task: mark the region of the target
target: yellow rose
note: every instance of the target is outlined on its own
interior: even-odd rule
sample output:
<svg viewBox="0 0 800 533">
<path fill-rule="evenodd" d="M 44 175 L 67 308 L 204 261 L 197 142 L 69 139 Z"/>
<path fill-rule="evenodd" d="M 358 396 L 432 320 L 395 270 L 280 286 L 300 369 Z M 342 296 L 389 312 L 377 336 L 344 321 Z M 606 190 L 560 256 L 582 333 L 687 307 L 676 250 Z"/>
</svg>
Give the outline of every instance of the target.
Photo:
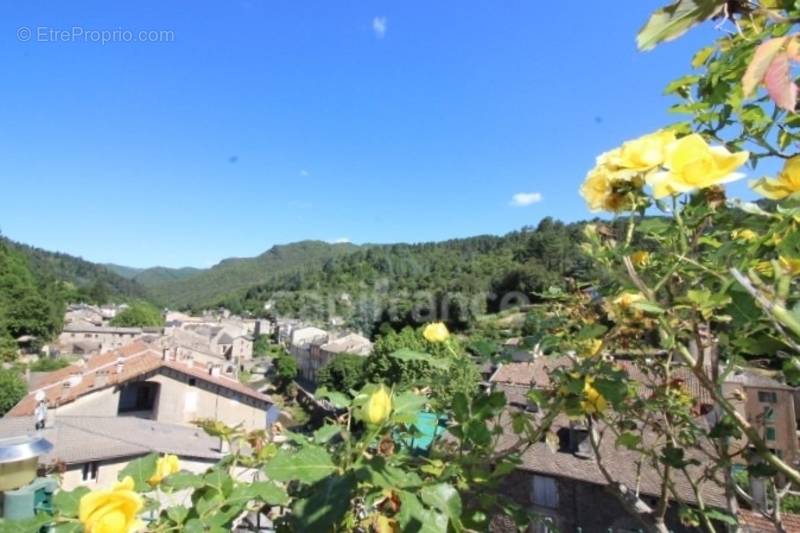
<svg viewBox="0 0 800 533">
<path fill-rule="evenodd" d="M 603 211 L 618 212 L 624 210 L 629 204 L 625 194 L 619 190 L 624 186 L 632 185 L 631 178 L 626 172 L 618 172 L 605 165 L 598 165 L 588 173 L 580 191 L 581 196 L 585 199 L 591 211 Z"/>
<path fill-rule="evenodd" d="M 592 386 L 593 378 L 587 378 L 584 385 L 583 397 L 585 398 L 581 401 L 582 410 L 587 414 L 600 413 L 606 410 L 608 404 L 606 399 Z"/>
<path fill-rule="evenodd" d="M 731 232 L 731 238 L 735 240 L 750 242 L 758 238 L 757 234 L 753 230 L 746 229 L 740 230 L 738 229 Z"/>
<path fill-rule="evenodd" d="M 787 273 L 793 276 L 800 274 L 800 258 L 790 258 L 782 256 L 779 256 L 779 263 L 782 269 Z"/>
<path fill-rule="evenodd" d="M 392 409 L 392 400 L 385 387 L 382 384 L 377 391 L 370 396 L 363 410 L 363 417 L 365 422 L 375 425 L 380 424 L 388 418 Z"/>
<path fill-rule="evenodd" d="M 129 475 L 110 490 L 98 490 L 87 493 L 81 499 L 79 505 L 79 520 L 84 525 L 85 533 L 129 533 L 135 531 L 141 527 L 142 523 L 138 520 L 137 515 L 144 505 L 141 496 L 133 491 L 134 483 Z"/>
<path fill-rule="evenodd" d="M 424 338 L 431 342 L 437 343 L 446 341 L 449 336 L 449 332 L 445 324 L 441 322 L 437 322 L 429 324 L 424 328 L 423 333 Z"/>
<path fill-rule="evenodd" d="M 768 198 L 775 200 L 779 200 L 791 195 L 796 192 L 800 191 L 800 156 L 795 156 L 786 161 L 782 170 L 775 179 L 764 178 L 750 183 L 751 188 L 758 193 Z"/>
<path fill-rule="evenodd" d="M 632 253 L 630 257 L 633 264 L 638 267 L 643 267 L 649 265 L 651 257 L 650 253 L 646 251 L 637 251 Z"/>
<path fill-rule="evenodd" d="M 149 478 L 148 482 L 152 487 L 160 484 L 163 479 L 172 474 L 176 473 L 180 470 L 180 466 L 178 457 L 174 455 L 165 455 L 157 460 L 155 473 Z"/>
<path fill-rule="evenodd" d="M 749 152 L 745 151 L 731 153 L 725 148 L 721 146 L 710 147 L 700 134 L 691 134 L 669 144 L 665 150 L 664 165 L 668 170 L 650 174 L 646 180 L 653 188 L 653 197 L 659 198 L 705 188 L 739 179 L 744 175 L 733 171 L 749 159 Z"/>
<path fill-rule="evenodd" d="M 628 292 L 624 292 L 615 298 L 612 302 L 614 305 L 618 306 L 624 310 L 630 308 L 634 304 L 638 302 L 645 301 L 645 297 L 640 293 Z"/>
<path fill-rule="evenodd" d="M 661 165 L 664 160 L 666 146 L 676 140 L 674 132 L 662 130 L 624 143 L 620 149 L 609 153 L 605 160 L 611 165 L 621 168 L 639 171 L 646 171 Z"/>
</svg>

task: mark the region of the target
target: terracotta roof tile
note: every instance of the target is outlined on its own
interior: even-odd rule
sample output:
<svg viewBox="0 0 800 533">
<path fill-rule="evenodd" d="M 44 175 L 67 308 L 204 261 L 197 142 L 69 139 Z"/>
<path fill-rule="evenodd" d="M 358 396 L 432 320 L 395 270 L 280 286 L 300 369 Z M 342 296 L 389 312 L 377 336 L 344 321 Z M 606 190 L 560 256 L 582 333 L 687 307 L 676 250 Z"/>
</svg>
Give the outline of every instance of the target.
<svg viewBox="0 0 800 533">
<path fill-rule="evenodd" d="M 143 341 L 134 341 L 118 349 L 95 356 L 83 364 L 77 363 L 50 373 L 41 379 L 38 386 L 9 411 L 6 416 L 28 416 L 33 414 L 36 404 L 35 394 L 40 391 L 45 393 L 48 406 L 55 407 L 71 402 L 94 391 L 117 385 L 162 368 L 168 368 L 262 401 L 272 403 L 270 398 L 230 378 L 212 375 L 204 368 L 177 362 L 164 360 L 159 352 Z M 118 373 L 117 362 L 122 361 L 122 370 Z"/>
<path fill-rule="evenodd" d="M 759 513 L 748 510 L 741 510 L 738 515 L 740 525 L 744 533 L 773 533 L 777 530 L 773 524 Z M 800 514 L 782 513 L 781 516 L 784 530 L 790 533 L 796 533 L 800 532 Z"/>
</svg>

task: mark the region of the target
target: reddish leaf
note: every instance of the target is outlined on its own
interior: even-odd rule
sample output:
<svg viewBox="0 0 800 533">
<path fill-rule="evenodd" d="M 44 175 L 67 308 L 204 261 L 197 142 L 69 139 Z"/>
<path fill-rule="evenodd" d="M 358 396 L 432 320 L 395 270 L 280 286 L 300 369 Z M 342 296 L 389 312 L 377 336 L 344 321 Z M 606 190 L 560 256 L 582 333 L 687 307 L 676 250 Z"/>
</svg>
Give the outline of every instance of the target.
<svg viewBox="0 0 800 533">
<path fill-rule="evenodd" d="M 786 52 L 782 52 L 775 56 L 769 66 L 764 77 L 764 83 L 767 89 L 768 94 L 777 106 L 788 111 L 794 111 L 797 99 L 798 88 L 791 77 L 789 56 Z"/>
<path fill-rule="evenodd" d="M 757 48 L 750 62 L 742 79 L 742 85 L 744 97 L 750 96 L 755 90 L 758 84 L 763 81 L 766 73 L 775 57 L 784 47 L 789 37 L 782 37 L 767 40 L 760 44 Z"/>
</svg>

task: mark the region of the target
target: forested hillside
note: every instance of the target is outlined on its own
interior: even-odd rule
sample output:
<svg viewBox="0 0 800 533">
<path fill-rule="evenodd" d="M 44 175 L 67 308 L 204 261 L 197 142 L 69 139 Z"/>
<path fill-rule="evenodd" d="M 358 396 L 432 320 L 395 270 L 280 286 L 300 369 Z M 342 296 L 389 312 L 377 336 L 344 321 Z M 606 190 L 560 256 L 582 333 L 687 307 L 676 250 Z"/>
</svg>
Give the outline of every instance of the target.
<svg viewBox="0 0 800 533">
<path fill-rule="evenodd" d="M 187 307 L 200 308 L 214 304 L 232 294 L 272 280 L 275 276 L 307 267 L 311 268 L 323 264 L 326 260 L 348 254 L 358 248 L 354 245 L 346 243 L 331 244 L 326 242 L 308 240 L 290 244 L 275 246 L 261 255 L 251 258 L 233 258 L 224 260 L 210 269 L 196 273 L 187 278 L 150 285 L 150 297 L 160 303 L 174 307 Z"/>
<path fill-rule="evenodd" d="M 537 293 L 551 286 L 563 286 L 569 278 L 586 279 L 587 264 L 582 257 L 579 245 L 582 238 L 582 223 L 564 224 L 546 217 L 535 229 L 527 228 L 501 236 L 481 236 L 435 243 L 376 245 L 276 276 L 256 287 L 221 299 L 219 303 L 236 312 L 271 313 L 310 319 L 327 320 L 334 316 L 343 318 L 348 324 L 370 334 L 383 322 L 396 327 L 425 322 L 433 317 L 445 319 L 452 327 L 463 327 L 477 314 L 496 310 L 503 304 L 535 299 Z M 518 296 L 515 301 L 502 299 L 511 293 Z"/>
<path fill-rule="evenodd" d="M 32 269 L 28 258 L 22 253 L 9 245 L 7 241 L 0 239 L 0 361 L 14 359 L 17 346 L 15 339 L 24 336 L 31 335 L 42 341 L 50 339 L 60 331 L 62 324 L 66 294 L 63 285 L 54 278 Z"/>
<path fill-rule="evenodd" d="M 123 277 L 109 270 L 103 266 L 77 257 L 62 253 L 49 251 L 15 242 L 0 236 L 0 243 L 17 251 L 26 257 L 30 268 L 39 278 L 51 278 L 68 284 L 73 291 L 69 299 L 73 301 L 87 301 L 97 303 L 104 303 L 109 300 L 124 300 L 132 298 L 143 298 L 147 296 L 143 287 L 134 281 Z"/>
<path fill-rule="evenodd" d="M 102 266 L 123 277 L 134 281 L 147 288 L 171 282 L 189 278 L 204 271 L 203 269 L 190 267 L 176 268 L 160 267 L 136 268 L 109 263 Z"/>
</svg>

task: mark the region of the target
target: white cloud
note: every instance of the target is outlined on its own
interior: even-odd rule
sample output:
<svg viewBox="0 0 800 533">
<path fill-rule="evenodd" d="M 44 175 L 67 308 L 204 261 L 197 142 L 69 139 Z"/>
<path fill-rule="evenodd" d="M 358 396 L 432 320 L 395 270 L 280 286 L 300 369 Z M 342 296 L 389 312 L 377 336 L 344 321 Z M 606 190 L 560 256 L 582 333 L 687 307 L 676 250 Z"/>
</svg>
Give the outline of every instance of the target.
<svg viewBox="0 0 800 533">
<path fill-rule="evenodd" d="M 298 174 L 302 177 L 307 177 L 310 175 L 309 171 L 305 169 L 301 169 Z"/>
<path fill-rule="evenodd" d="M 387 18 L 384 16 L 375 16 L 372 21 L 372 28 L 376 36 L 381 39 L 385 36 L 387 29 Z"/>
<path fill-rule="evenodd" d="M 349 237 L 339 237 L 339 238 L 332 240 L 331 243 L 335 244 L 346 243 L 350 243 L 351 241 Z"/>
<path fill-rule="evenodd" d="M 540 202 L 542 199 L 542 194 L 537 192 L 532 192 L 530 193 L 517 193 L 513 195 L 510 205 L 517 207 L 522 207 L 531 205 Z"/>
</svg>

